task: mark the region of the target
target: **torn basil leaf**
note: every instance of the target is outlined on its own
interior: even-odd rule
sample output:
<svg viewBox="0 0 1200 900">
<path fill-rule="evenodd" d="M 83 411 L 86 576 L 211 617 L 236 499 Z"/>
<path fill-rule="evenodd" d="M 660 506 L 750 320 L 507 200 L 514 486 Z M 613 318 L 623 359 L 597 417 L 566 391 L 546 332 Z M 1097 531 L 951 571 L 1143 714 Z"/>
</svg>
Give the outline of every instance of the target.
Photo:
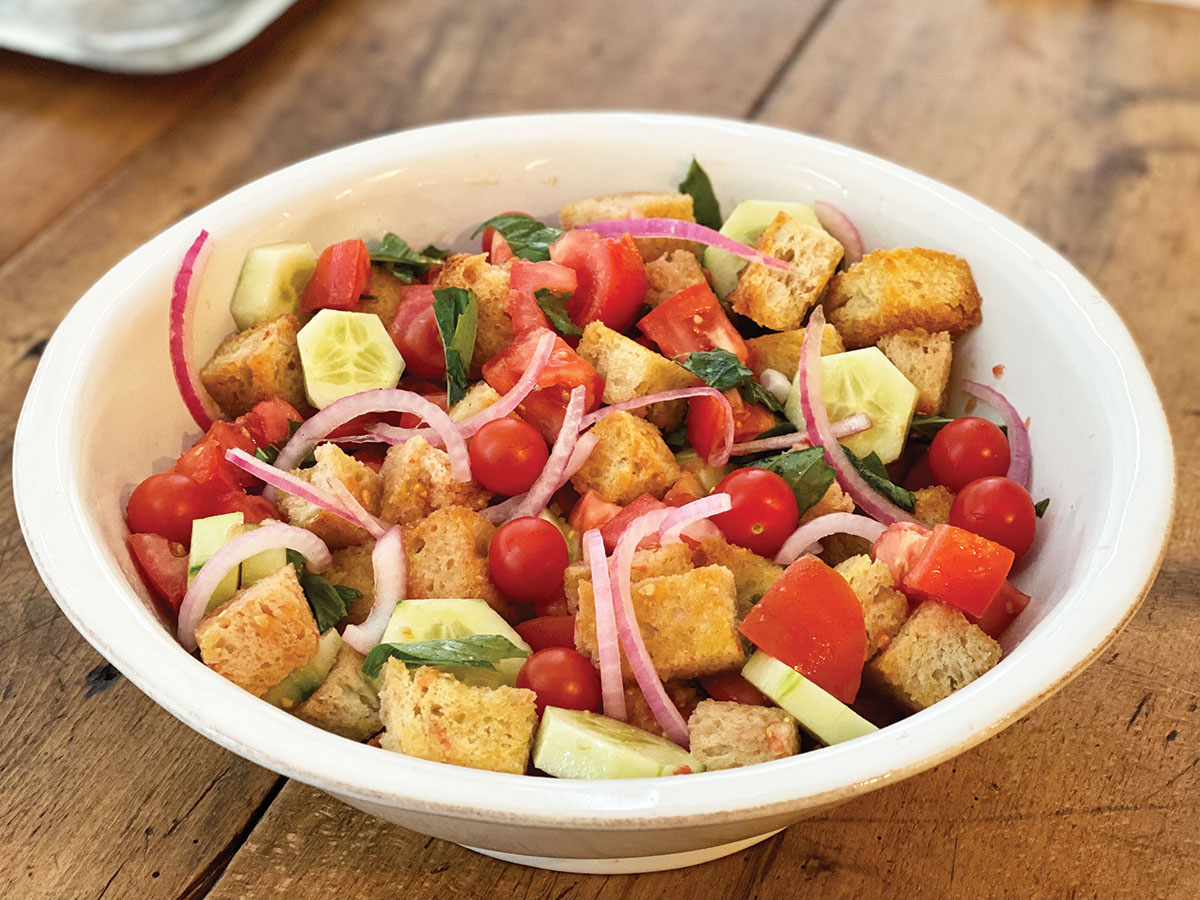
<svg viewBox="0 0 1200 900">
<path fill-rule="evenodd" d="M 678 186 L 679 191 L 690 195 L 693 199 L 693 210 L 695 221 L 699 224 L 714 229 L 720 229 L 722 222 L 720 209 L 708 175 L 695 158 L 693 157 L 685 178 Z"/>
<path fill-rule="evenodd" d="M 723 392 L 738 388 L 747 402 L 761 404 L 773 413 L 781 413 L 782 409 L 776 399 L 754 379 L 754 372 L 742 363 L 733 352 L 723 349 L 692 352 L 682 364 L 684 368 L 701 378 L 707 385 Z"/>
<path fill-rule="evenodd" d="M 431 245 L 420 252 L 411 248 L 407 242 L 392 232 L 388 232 L 370 251 L 371 262 L 388 265 L 392 273 L 404 283 L 411 284 L 431 267 L 439 265 L 447 253 Z"/>
<path fill-rule="evenodd" d="M 543 288 L 534 292 L 535 301 L 555 329 L 562 335 L 566 337 L 582 337 L 583 331 L 568 315 L 565 308 L 565 304 L 572 296 L 571 292 L 558 292 Z"/>
<path fill-rule="evenodd" d="M 286 554 L 287 561 L 293 565 L 299 582 L 315 618 L 319 632 L 323 634 L 346 617 L 349 604 L 363 595 L 356 589 L 343 585 L 334 584 L 324 577 L 307 571 L 304 556 L 295 550 L 287 549 Z"/>
<path fill-rule="evenodd" d="M 411 669 L 423 666 L 448 667 L 464 667 L 495 670 L 495 663 L 502 660 L 527 657 L 528 652 L 518 647 L 505 637 L 497 635 L 473 635 L 460 638 L 446 638 L 404 643 L 386 643 L 375 646 L 365 657 L 362 667 L 363 674 L 377 678 L 386 660 L 395 657 Z"/>
<path fill-rule="evenodd" d="M 1034 505 L 1035 514 L 1039 519 L 1043 516 L 1051 502 L 1050 498 L 1045 498 Z"/>
<path fill-rule="evenodd" d="M 531 261 L 542 261 L 549 260 L 549 245 L 562 235 L 564 231 L 522 214 L 509 213 L 492 217 L 480 225 L 471 236 L 476 237 L 489 227 L 494 229 L 503 236 L 515 256 Z"/>
<path fill-rule="evenodd" d="M 810 447 L 799 450 L 789 450 L 779 454 L 748 463 L 749 466 L 767 469 L 781 476 L 792 487 L 801 516 L 820 500 L 835 480 L 835 470 L 824 460 L 824 450 L 820 447 Z"/>
<path fill-rule="evenodd" d="M 873 451 L 862 458 L 857 457 L 853 452 L 843 446 L 846 456 L 871 487 L 881 494 L 894 504 L 909 512 L 914 511 L 915 499 L 913 493 L 894 483 L 890 480 L 885 467 L 877 453 Z"/>
<path fill-rule="evenodd" d="M 446 364 L 447 392 L 447 403 L 452 406 L 463 398 L 469 385 L 468 370 L 475 346 L 478 317 L 478 303 L 473 291 L 461 288 L 442 288 L 433 291 L 433 306 L 435 318 L 443 344 Z"/>
</svg>

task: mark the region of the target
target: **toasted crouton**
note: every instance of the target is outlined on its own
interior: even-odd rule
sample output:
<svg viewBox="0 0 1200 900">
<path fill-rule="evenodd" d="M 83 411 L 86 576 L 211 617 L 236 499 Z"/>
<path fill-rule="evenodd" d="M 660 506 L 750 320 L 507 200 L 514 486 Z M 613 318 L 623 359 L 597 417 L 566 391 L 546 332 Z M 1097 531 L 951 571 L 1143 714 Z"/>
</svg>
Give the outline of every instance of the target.
<svg viewBox="0 0 1200 900">
<path fill-rule="evenodd" d="M 804 223 L 784 212 L 780 212 L 762 234 L 757 246 L 761 252 L 788 262 L 793 271 L 785 272 L 751 262 L 739 275 L 738 285 L 728 299 L 734 311 L 746 316 L 766 328 L 777 331 L 793 330 L 800 327 L 808 311 L 817 301 L 844 254 L 842 246 L 822 228 Z"/>
<path fill-rule="evenodd" d="M 461 482 L 454 479 L 448 454 L 443 450 L 431 447 L 422 437 L 415 437 L 388 449 L 380 474 L 382 481 L 381 517 L 386 521 L 403 525 L 418 521 L 436 510 L 451 506 L 460 506 L 475 510 L 484 508 L 493 495 L 473 480 Z"/>
<path fill-rule="evenodd" d="M 592 489 L 606 501 L 626 505 L 646 492 L 660 499 L 676 480 L 681 471 L 672 453 L 663 440 L 659 429 L 645 420 L 624 411 L 606 414 L 591 430 L 599 440 L 589 457 L 571 479 L 571 483 L 581 495 Z"/>
<path fill-rule="evenodd" d="M 478 302 L 478 319 L 475 345 L 471 363 L 472 371 L 477 372 L 482 365 L 504 350 L 514 338 L 514 328 L 508 312 L 509 272 L 506 267 L 489 265 L 486 254 L 455 254 L 445 259 L 442 270 L 434 281 L 435 289 L 454 287 L 473 290 Z"/>
<path fill-rule="evenodd" d="M 292 565 L 288 565 L 236 593 L 231 599 L 204 617 L 196 631 L 202 661 L 215 671 L 256 696 L 261 696 L 296 669 L 306 664 L 318 651 L 319 635 L 316 623 Z"/>
<path fill-rule="evenodd" d="M 452 421 L 458 423 L 483 411 L 501 399 L 501 395 L 484 381 L 478 381 L 471 386 L 459 402 L 450 407 L 448 414 Z"/>
<path fill-rule="evenodd" d="M 509 619 L 513 612 L 489 577 L 488 548 L 496 527 L 475 511 L 459 506 L 450 506 L 433 512 L 427 517 L 403 528 L 403 541 L 408 564 L 408 596 L 412 598 L 476 598 L 486 600 L 492 608 Z"/>
<path fill-rule="evenodd" d="M 800 750 L 797 724 L 794 718 L 782 709 L 703 699 L 688 720 L 690 752 L 710 770 L 725 769 L 765 762 L 797 754 Z"/>
<path fill-rule="evenodd" d="M 781 373 L 790 378 L 794 377 L 798 367 L 805 329 L 801 328 L 787 331 L 766 334 L 746 341 L 751 351 L 750 365 L 757 376 L 767 369 L 772 369 Z M 821 356 L 844 352 L 845 348 L 840 336 L 832 325 L 827 324 L 823 330 L 820 351 Z"/>
<path fill-rule="evenodd" d="M 864 673 L 874 687 L 908 709 L 918 711 L 933 704 L 987 672 L 1001 659 L 1001 646 L 971 622 L 958 610 L 936 601 L 925 601 L 918 606 L 891 642 L 867 664 Z"/>
<path fill-rule="evenodd" d="M 950 511 L 956 495 L 943 485 L 934 485 L 913 492 L 915 500 L 913 515 L 921 523 L 929 527 L 941 524 L 948 524 Z"/>
<path fill-rule="evenodd" d="M 831 280 L 824 301 L 829 320 L 837 327 L 847 347 L 854 349 L 871 346 L 886 335 L 915 328 L 957 334 L 981 321 L 981 299 L 967 262 L 951 254 L 920 248 L 874 251 Z"/>
<path fill-rule="evenodd" d="M 379 715 L 379 698 L 368 684 L 362 670 L 364 657 L 348 645 L 343 643 L 333 666 L 325 680 L 317 690 L 293 710 L 296 716 L 316 726 L 354 741 L 364 741 L 380 731 L 382 725 Z"/>
<path fill-rule="evenodd" d="M 605 381 L 603 400 L 604 404 L 612 404 L 663 391 L 701 385 L 700 379 L 677 363 L 609 328 L 599 321 L 587 324 L 577 349 L 579 355 L 594 366 Z M 659 428 L 670 429 L 679 425 L 686 411 L 686 400 L 676 400 L 631 411 L 643 415 Z"/>
<path fill-rule="evenodd" d="M 739 668 L 745 660 L 736 622 L 736 595 L 732 573 L 722 566 L 707 566 L 679 575 L 657 576 L 640 580 L 632 590 L 632 601 L 647 651 L 659 676 L 664 679 L 693 677 Z M 575 626 L 575 647 L 598 663 L 599 659 L 595 631 L 595 603 L 591 581 L 579 581 L 579 606 Z M 634 677 L 622 653 L 624 679 L 628 682 Z"/>
<path fill-rule="evenodd" d="M 698 566 L 719 565 L 728 568 L 734 576 L 737 598 L 738 620 L 743 619 L 750 609 L 782 574 L 783 568 L 748 549 L 732 544 L 720 537 L 702 539 L 693 551 L 693 559 Z"/>
<path fill-rule="evenodd" d="M 397 659 L 389 659 L 381 672 L 380 713 L 385 729 L 380 743 L 384 749 L 438 762 L 515 774 L 524 774 L 529 760 L 537 718 L 534 691 L 504 686 L 493 688 L 466 684 L 450 674 L 431 667 L 422 667 L 412 672 Z"/>
<path fill-rule="evenodd" d="M 674 250 L 646 263 L 647 292 L 644 300 L 650 306 L 655 307 L 686 288 L 699 284 L 707 284 L 704 270 L 694 254 L 686 250 Z"/>
<path fill-rule="evenodd" d="M 569 203 L 560 210 L 560 223 L 564 230 L 596 222 L 618 219 L 643 218 L 667 218 L 695 222 L 691 195 L 681 193 L 627 192 L 620 194 L 590 198 Z M 667 238 L 634 239 L 639 251 L 645 261 L 653 260 L 669 252 L 682 249 L 698 255 L 703 249 L 696 243 Z"/>
<path fill-rule="evenodd" d="M 366 618 L 374 602 L 374 576 L 372 556 L 374 546 L 372 542 L 348 547 L 332 551 L 332 564 L 320 574 L 333 584 L 346 586 L 359 591 L 361 596 L 348 605 L 346 624 L 361 624 Z"/>
<path fill-rule="evenodd" d="M 385 265 L 373 263 L 366 292 L 359 300 L 357 311 L 376 314 L 386 328 L 391 328 L 401 301 L 401 288 L 405 284 Z"/>
<path fill-rule="evenodd" d="M 275 397 L 283 398 L 295 408 L 304 408 L 307 404 L 303 374 L 297 339 L 299 324 L 295 316 L 285 315 L 275 319 L 265 320 L 225 338 L 200 372 L 201 381 L 212 398 L 228 416 L 235 417 L 250 411 L 257 402 Z"/>
<path fill-rule="evenodd" d="M 822 561 L 829 565 L 834 567 L 844 561 L 855 556 L 870 554 L 873 543 L 855 535 L 843 534 L 833 534 L 819 541 L 823 549 L 819 555 Z"/>
<path fill-rule="evenodd" d="M 646 699 L 639 686 L 635 683 L 624 685 L 624 691 L 626 706 L 626 721 L 638 728 L 657 735 L 666 737 L 665 732 L 654 716 Z M 693 681 L 681 679 L 665 682 L 664 687 L 669 697 L 686 721 L 700 701 L 701 696 Z"/>
<path fill-rule="evenodd" d="M 340 481 L 370 514 L 379 514 L 382 483 L 378 474 L 331 443 L 318 445 L 314 452 L 317 465 L 304 469 L 296 469 L 291 473 L 326 491 L 334 480 Z M 280 492 L 276 504 L 291 524 L 308 529 L 322 539 L 333 550 L 367 542 L 370 536 L 365 530 L 330 512 L 292 495 Z"/>
<path fill-rule="evenodd" d="M 895 589 L 895 581 L 887 565 L 880 561 L 872 561 L 868 555 L 862 554 L 843 561 L 834 568 L 849 584 L 862 606 L 867 636 L 866 659 L 869 659 L 886 646 L 900 630 L 908 614 L 908 601 L 904 594 Z"/>
<path fill-rule="evenodd" d="M 952 362 L 952 344 L 949 332 L 944 331 L 931 333 L 921 328 L 915 328 L 883 336 L 877 343 L 878 347 L 896 367 L 918 390 L 915 412 L 922 415 L 932 415 L 940 412 L 945 403 Z"/>
<path fill-rule="evenodd" d="M 663 575 L 683 574 L 695 568 L 691 552 L 686 544 L 680 542 L 655 548 L 634 551 L 631 568 L 631 582 L 635 584 L 645 578 Z M 585 562 L 576 562 L 568 566 L 564 573 L 564 590 L 569 612 L 575 614 L 579 608 L 579 582 L 591 579 L 590 566 Z"/>
<path fill-rule="evenodd" d="M 802 512 L 799 520 L 800 524 L 804 524 L 820 516 L 837 512 L 853 512 L 855 505 L 851 497 L 843 490 L 838 482 L 834 481 L 820 499 L 807 510 Z"/>
</svg>

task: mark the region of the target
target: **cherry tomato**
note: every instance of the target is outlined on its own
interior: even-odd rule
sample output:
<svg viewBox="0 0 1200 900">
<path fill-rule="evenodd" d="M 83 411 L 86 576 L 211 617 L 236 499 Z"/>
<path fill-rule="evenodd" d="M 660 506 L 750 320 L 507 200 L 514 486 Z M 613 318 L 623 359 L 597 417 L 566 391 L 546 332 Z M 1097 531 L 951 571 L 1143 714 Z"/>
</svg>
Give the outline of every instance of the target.
<svg viewBox="0 0 1200 900">
<path fill-rule="evenodd" d="M 798 505 L 792 489 L 782 477 L 765 469 L 749 467 L 736 470 L 725 477 L 714 489 L 714 493 L 729 493 L 733 507 L 727 512 L 712 516 L 711 520 L 724 534 L 728 540 L 766 557 L 773 557 L 798 525 L 799 516 Z"/>
<path fill-rule="evenodd" d="M 169 471 L 149 476 L 134 488 L 127 505 L 126 516 L 130 531 L 136 533 L 154 533 L 185 546 L 190 545 L 192 520 L 209 515 L 209 495 L 201 485 L 185 475 Z"/>
<path fill-rule="evenodd" d="M 574 635 L 575 616 L 569 615 L 548 615 L 531 619 L 515 626 L 517 633 L 536 651 L 551 647 L 575 648 Z"/>
<path fill-rule="evenodd" d="M 401 300 L 389 331 L 390 336 L 404 359 L 407 371 L 428 378 L 444 377 L 446 371 L 444 350 L 433 309 L 433 287 L 429 285 L 416 284 L 400 287 Z"/>
<path fill-rule="evenodd" d="M 503 594 L 517 601 L 532 602 L 553 596 L 562 591 L 564 571 L 569 563 L 569 554 L 566 542 L 561 533 L 552 523 L 540 518 L 529 516 L 515 519 L 501 526 L 493 536 L 489 549 L 489 568 L 492 579 Z"/>
<path fill-rule="evenodd" d="M 1008 441 L 999 427 L 986 419 L 973 416 L 959 417 L 944 426 L 933 439 L 929 452 L 929 464 L 933 474 L 939 483 L 956 492 L 974 480 L 991 475 L 1004 475 L 1009 468 L 1010 456 Z"/>
<path fill-rule="evenodd" d="M 516 687 L 533 690 L 536 694 L 536 706 L 539 716 L 547 705 L 566 709 L 599 711 L 602 697 L 599 673 L 587 657 L 573 649 L 562 647 L 550 647 L 531 654 L 520 669 L 516 681 Z"/>
<path fill-rule="evenodd" d="M 645 316 L 637 323 L 642 332 L 657 344 L 662 354 L 672 359 L 691 352 L 724 349 L 734 353 L 742 363 L 747 363 L 751 354 L 748 346 L 721 307 L 713 291 L 705 284 L 698 284 L 678 292 Z"/>
<path fill-rule="evenodd" d="M 927 450 L 918 457 L 903 479 L 903 487 L 910 491 L 915 491 L 932 486 L 938 483 L 932 471 L 929 461 L 929 454 Z"/>
<path fill-rule="evenodd" d="M 1018 559 L 1027 552 L 1035 537 L 1037 518 L 1032 497 L 1023 487 L 1010 479 L 1000 476 L 988 476 L 971 482 L 958 493 L 950 509 L 949 524 L 962 528 L 1009 548 Z"/>
<path fill-rule="evenodd" d="M 528 491 L 545 468 L 549 455 L 547 445 L 535 428 L 520 420 L 507 417 L 491 421 L 482 426 L 470 441 L 469 452 L 472 473 L 476 481 L 493 493 L 510 496 Z"/>
<path fill-rule="evenodd" d="M 735 702 L 747 705 L 770 706 L 770 702 L 765 695 L 739 673 L 732 671 L 718 674 L 704 676 L 699 679 L 701 686 L 714 700 Z"/>
<path fill-rule="evenodd" d="M 577 288 L 566 305 L 566 313 L 581 327 L 596 320 L 621 333 L 634 323 L 642 307 L 647 287 L 644 262 L 631 237 L 627 234 L 617 238 L 605 238 L 583 228 L 569 231 L 550 246 L 551 261 L 575 270 L 577 277 Z"/>
</svg>

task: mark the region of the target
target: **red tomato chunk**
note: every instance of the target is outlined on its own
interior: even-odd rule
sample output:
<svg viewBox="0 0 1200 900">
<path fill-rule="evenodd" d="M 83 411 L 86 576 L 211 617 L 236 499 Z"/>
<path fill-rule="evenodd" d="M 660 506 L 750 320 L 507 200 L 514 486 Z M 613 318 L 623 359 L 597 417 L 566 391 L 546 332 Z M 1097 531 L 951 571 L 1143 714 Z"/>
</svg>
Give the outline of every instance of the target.
<svg viewBox="0 0 1200 900">
<path fill-rule="evenodd" d="M 937 599 L 973 616 L 982 616 L 1004 583 L 1015 558 L 1012 550 L 962 529 L 947 525 L 938 525 L 933 530 L 929 540 L 904 577 L 903 586 L 906 593 L 912 600 Z"/>
</svg>

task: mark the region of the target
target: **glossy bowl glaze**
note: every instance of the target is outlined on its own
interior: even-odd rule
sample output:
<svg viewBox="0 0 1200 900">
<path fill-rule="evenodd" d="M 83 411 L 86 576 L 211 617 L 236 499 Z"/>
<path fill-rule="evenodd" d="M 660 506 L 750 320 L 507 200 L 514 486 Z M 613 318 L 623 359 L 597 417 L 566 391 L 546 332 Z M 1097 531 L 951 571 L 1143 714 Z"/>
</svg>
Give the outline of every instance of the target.
<svg viewBox="0 0 1200 900">
<path fill-rule="evenodd" d="M 1123 626 L 1152 582 L 1165 540 L 1173 497 L 1172 449 L 1163 412 L 1139 353 L 1113 309 L 1069 263 L 1021 227 L 956 191 L 880 159 L 805 135 L 739 122 L 671 115 L 608 113 L 511 117 L 452 123 L 391 135 L 335 151 L 267 176 L 203 208 L 125 258 L 80 300 L 49 342 L 21 415 L 14 454 L 15 494 L 22 525 L 37 567 L 65 613 L 89 642 L 164 709 L 233 752 L 404 826 L 521 862 L 578 871 L 629 871 L 686 865 L 728 853 L 817 811 L 922 771 L 976 744 L 1026 713 L 1077 674 Z M 1034 498 L 1053 498 L 1036 543 L 1014 580 L 1036 599 L 1005 638 L 1006 657 L 996 668 L 938 705 L 864 738 L 773 763 L 682 778 L 588 782 L 506 775 L 430 763 L 343 740 L 272 708 L 215 674 L 182 649 L 154 610 L 124 548 L 123 504 L 135 482 L 169 464 L 197 435 L 170 378 L 166 336 L 172 277 L 187 246 L 203 226 L 214 235 L 214 249 L 199 297 L 195 357 L 203 361 L 232 325 L 227 305 L 246 248 L 286 238 L 322 246 L 351 235 L 374 236 L 393 229 L 418 246 L 427 241 L 466 249 L 474 225 L 498 211 L 517 208 L 550 218 L 565 200 L 627 190 L 667 190 L 678 184 L 693 154 L 706 166 L 725 209 L 744 197 L 835 202 L 857 223 L 868 247 L 923 246 L 952 252 L 969 260 L 984 300 L 984 323 L 958 343 L 956 373 L 997 385 L 1032 422 Z"/>
</svg>

